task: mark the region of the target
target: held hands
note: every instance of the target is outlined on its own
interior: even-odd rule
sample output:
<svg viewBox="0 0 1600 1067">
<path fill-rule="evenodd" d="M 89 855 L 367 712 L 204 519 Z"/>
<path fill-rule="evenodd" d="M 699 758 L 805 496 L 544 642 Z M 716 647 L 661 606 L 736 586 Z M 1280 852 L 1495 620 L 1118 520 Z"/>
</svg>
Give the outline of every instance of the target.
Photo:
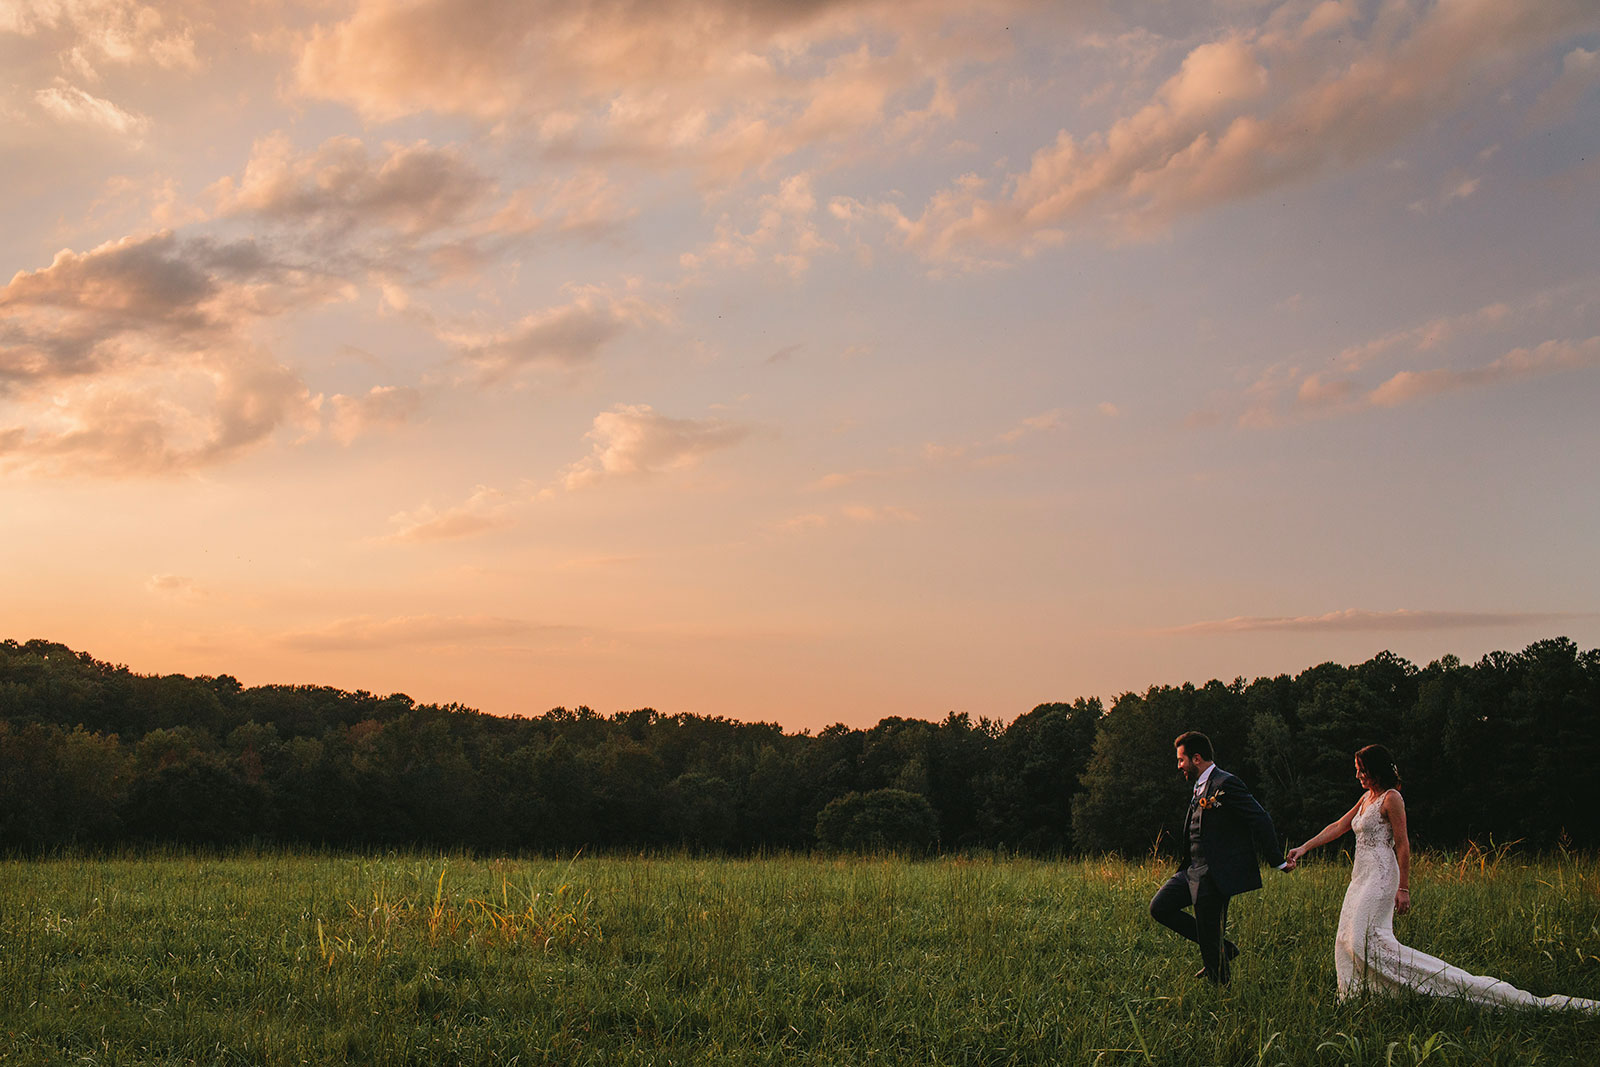
<svg viewBox="0 0 1600 1067">
<path fill-rule="evenodd" d="M 1298 864 L 1299 860 L 1304 854 L 1306 850 L 1302 846 L 1289 849 L 1285 855 L 1289 870 L 1294 869 Z"/>
</svg>

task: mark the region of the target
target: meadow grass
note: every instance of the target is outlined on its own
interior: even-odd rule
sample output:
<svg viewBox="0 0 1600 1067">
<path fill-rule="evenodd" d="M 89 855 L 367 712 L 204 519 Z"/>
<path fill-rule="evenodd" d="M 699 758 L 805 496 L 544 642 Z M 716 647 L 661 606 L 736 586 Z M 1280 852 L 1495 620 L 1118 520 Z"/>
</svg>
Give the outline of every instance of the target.
<svg viewBox="0 0 1600 1067">
<path fill-rule="evenodd" d="M 634 857 L 521 860 L 415 854 L 357 856 L 260 853 L 255 855 L 83 857 L 0 862 L 0 1064 L 1158 1064 L 1589 1064 L 1600 1061 L 1600 1017 L 1486 1010 L 1425 998 L 1337 1002 L 1330 943 L 1349 868 L 1335 859 L 1269 878 L 1265 890 L 1235 900 L 1229 932 L 1244 948 L 1232 986 L 1218 991 L 1197 980 L 1193 948 L 1147 918 L 1146 901 L 1170 871 L 1163 863 L 1104 860 Z M 1414 873 L 1417 912 L 1399 921 L 1401 939 L 1475 971 L 1500 976 L 1528 990 L 1600 997 L 1600 859 L 1516 856 L 1421 857 Z"/>
</svg>

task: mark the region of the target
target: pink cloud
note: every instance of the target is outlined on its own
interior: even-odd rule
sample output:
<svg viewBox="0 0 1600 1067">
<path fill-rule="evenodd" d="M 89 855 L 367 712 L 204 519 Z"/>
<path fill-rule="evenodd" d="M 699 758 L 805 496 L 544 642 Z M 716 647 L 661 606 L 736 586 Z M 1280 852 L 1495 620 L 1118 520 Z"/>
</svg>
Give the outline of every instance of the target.
<svg viewBox="0 0 1600 1067">
<path fill-rule="evenodd" d="M 1100 131 L 1078 136 L 1064 130 L 996 191 L 980 176 L 968 176 L 932 197 L 915 218 L 888 204 L 874 209 L 890 219 L 907 245 L 932 259 L 976 268 L 990 261 L 991 249 L 1028 249 L 1064 239 L 1063 227 L 1102 227 L 1136 235 L 1163 228 L 1186 213 L 1371 159 L 1423 125 L 1445 117 L 1471 97 L 1497 90 L 1519 65 L 1509 60 L 1531 54 L 1568 35 L 1600 27 L 1600 9 L 1570 0 L 1467 0 L 1421 8 L 1395 4 L 1361 34 L 1346 25 L 1332 46 L 1325 31 L 1349 20 L 1345 6 L 1314 8 L 1298 33 L 1252 30 L 1198 45 L 1149 101 Z M 1470 187 L 1458 183 L 1447 195 L 1470 195 Z"/>
<path fill-rule="evenodd" d="M 0 294 L 0 461 L 11 467 L 47 472 L 110 475 L 177 472 L 229 460 L 264 442 L 281 427 L 315 429 L 315 400 L 297 374 L 254 345 L 249 334 L 256 321 L 344 296 L 340 281 L 279 262 L 267 248 L 251 241 L 226 243 L 161 234 L 111 242 L 84 253 L 61 251 L 47 268 L 17 272 Z"/>
<path fill-rule="evenodd" d="M 224 215 L 252 214 L 301 224 L 316 223 L 339 231 L 357 225 L 381 225 L 412 236 L 457 225 L 484 201 L 494 186 L 454 150 L 419 143 L 391 148 L 384 158 L 374 159 L 363 142 L 351 136 L 331 138 L 310 153 L 296 153 L 286 136 L 277 134 L 257 142 L 240 179 L 224 178 L 211 189 Z"/>
<path fill-rule="evenodd" d="M 129 112 L 111 101 L 97 97 L 78 87 L 62 84 L 35 92 L 35 99 L 40 108 L 60 122 L 95 127 L 136 141 L 149 129 L 150 121 L 147 116 Z"/>
<path fill-rule="evenodd" d="M 749 435 L 749 427 L 715 418 L 675 418 L 660 414 L 647 405 L 621 405 L 595 416 L 588 438 L 594 443 L 591 455 L 569 467 L 562 481 L 567 489 L 577 489 L 610 478 L 647 476 L 696 466 L 707 454 L 735 445 Z"/>
<path fill-rule="evenodd" d="M 1405 632 L 1453 629 L 1555 624 L 1597 617 L 1591 613 L 1527 612 L 1474 612 L 1415 610 L 1403 609 L 1388 611 L 1346 609 L 1315 616 L 1283 617 L 1255 617 L 1245 616 L 1199 622 L 1171 628 L 1159 632 L 1180 634 L 1233 633 L 1273 631 L 1290 632 Z"/>
<path fill-rule="evenodd" d="M 556 0 L 538 4 L 492 0 L 465 8 L 448 0 L 363 0 L 348 19 L 316 27 L 304 45 L 295 80 L 300 93 L 347 102 L 372 119 L 387 120 L 426 111 L 470 116 L 537 139 L 552 150 L 695 168 L 719 179 L 735 177 L 817 143 L 847 143 L 877 129 L 905 138 L 952 115 L 955 98 L 946 81 L 953 71 L 1005 55 L 1010 47 L 1003 20 L 1025 2 L 1006 0 L 976 8 L 951 0 L 837 0 L 822 3 L 746 2 L 742 0 Z"/>
<path fill-rule="evenodd" d="M 463 504 L 440 511 L 427 504 L 412 512 L 393 515 L 390 522 L 398 528 L 383 540 L 396 542 L 432 542 L 468 538 L 511 525 L 513 520 L 510 511 L 513 502 L 503 491 L 479 485 Z"/>
<path fill-rule="evenodd" d="M 806 486 L 807 491 L 828 491 L 844 487 L 863 480 L 879 477 L 885 472 L 871 469 L 858 469 L 850 471 L 833 472 L 818 479 Z"/>
<path fill-rule="evenodd" d="M 506 192 L 458 145 L 437 146 L 423 141 L 374 148 L 355 136 L 332 137 L 310 150 L 298 150 L 284 133 L 275 133 L 257 140 L 242 173 L 213 182 L 206 194 L 218 217 L 269 227 L 276 241 L 349 278 L 368 278 L 387 288 L 391 306 L 406 307 L 411 297 L 405 288 L 470 277 L 509 252 L 539 240 L 572 240 L 604 236 L 633 215 L 616 185 L 603 173 L 592 169 L 527 181 Z"/>
<path fill-rule="evenodd" d="M 783 180 L 777 192 L 761 197 L 756 206 L 757 224 L 749 231 L 741 231 L 727 215 L 717 223 L 714 239 L 696 253 L 685 253 L 680 259 L 681 265 L 692 270 L 704 266 L 745 267 L 767 262 L 796 278 L 805 273 L 816 255 L 835 247 L 821 236 L 813 219 L 816 206 L 809 174 L 798 174 Z"/>
<path fill-rule="evenodd" d="M 194 42 L 196 26 L 177 5 L 166 5 L 165 11 L 136 0 L 95 0 L 91 2 L 61 2 L 57 0 L 11 0 L 0 13 L 0 30 L 47 42 L 58 64 L 90 80 L 99 80 L 101 67 L 151 67 L 177 70 L 196 69 L 199 65 Z"/>
<path fill-rule="evenodd" d="M 295 650 L 311 652 L 341 652 L 409 647 L 446 647 L 501 642 L 534 634 L 568 634 L 576 631 L 569 627 L 536 625 L 523 620 L 487 615 L 457 616 L 422 615 L 387 617 L 364 615 L 335 621 L 320 628 L 283 633 L 274 639 L 275 644 Z"/>
<path fill-rule="evenodd" d="M 1498 335 L 1539 329 L 1552 319 L 1565 320 L 1582 313 L 1595 296 L 1592 280 L 1535 293 L 1516 302 L 1497 301 L 1458 315 L 1433 319 L 1411 328 L 1395 330 L 1338 352 L 1323 369 L 1308 372 L 1298 365 L 1280 364 L 1267 368 L 1243 393 L 1244 409 L 1236 418 L 1240 426 L 1271 426 L 1301 418 L 1334 416 L 1378 408 L 1396 408 L 1455 391 L 1511 385 L 1549 375 L 1574 372 L 1600 365 L 1600 338 L 1559 338 L 1510 349 L 1488 363 L 1465 366 L 1448 366 L 1451 348 L 1466 345 L 1482 346 Z M 1401 365 L 1375 381 L 1369 375 L 1380 364 Z"/>
<path fill-rule="evenodd" d="M 540 309 L 503 328 L 487 332 L 447 329 L 440 332 L 487 381 L 498 381 L 528 368 L 570 370 L 593 360 L 603 348 L 629 330 L 667 318 L 665 310 L 633 294 L 616 295 L 595 286 L 580 289 L 569 303 Z"/>
<path fill-rule="evenodd" d="M 1584 341 L 1548 341 L 1533 348 L 1519 348 L 1484 366 L 1459 370 L 1441 368 L 1419 372 L 1405 371 L 1396 374 L 1366 395 L 1366 402 L 1373 406 L 1392 407 L 1414 402 L 1436 395 L 1462 389 L 1511 383 L 1555 373 L 1600 365 L 1600 337 L 1592 337 Z"/>
<path fill-rule="evenodd" d="M 1536 101 L 1532 114 L 1533 121 L 1541 125 L 1552 125 L 1570 118 L 1581 102 L 1600 82 L 1600 52 L 1578 47 L 1568 52 L 1563 59 L 1561 75 Z"/>
<path fill-rule="evenodd" d="M 377 430 L 393 430 L 411 422 L 421 406 L 421 394 L 415 388 L 392 386 L 374 386 L 365 394 L 353 397 L 340 394 L 329 398 L 332 410 L 331 433 L 335 439 L 344 444 L 350 444 L 357 438 Z"/>
</svg>

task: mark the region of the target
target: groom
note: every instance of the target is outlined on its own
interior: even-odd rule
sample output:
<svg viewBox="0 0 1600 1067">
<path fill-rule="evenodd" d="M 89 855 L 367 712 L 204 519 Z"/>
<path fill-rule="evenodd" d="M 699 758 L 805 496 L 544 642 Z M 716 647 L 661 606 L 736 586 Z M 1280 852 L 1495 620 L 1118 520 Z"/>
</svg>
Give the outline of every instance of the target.
<svg viewBox="0 0 1600 1067">
<path fill-rule="evenodd" d="M 1230 963 L 1240 950 L 1224 937 L 1228 903 L 1233 895 L 1261 888 L 1262 883 L 1256 857 L 1258 851 L 1282 870 L 1293 870 L 1293 864 L 1286 861 L 1267 813 L 1251 794 L 1243 781 L 1214 764 L 1212 744 L 1204 734 L 1190 730 L 1174 740 L 1179 770 L 1194 786 L 1181 839 L 1181 861 L 1177 871 L 1150 901 L 1150 916 L 1199 946 L 1204 967 L 1198 976 L 1218 985 L 1230 981 Z"/>
</svg>

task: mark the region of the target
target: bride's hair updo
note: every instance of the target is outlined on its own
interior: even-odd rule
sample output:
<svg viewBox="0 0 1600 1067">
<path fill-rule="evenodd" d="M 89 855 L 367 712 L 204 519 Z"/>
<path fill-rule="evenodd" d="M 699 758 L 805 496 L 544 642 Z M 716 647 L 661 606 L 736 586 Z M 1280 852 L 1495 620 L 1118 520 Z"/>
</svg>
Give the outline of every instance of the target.
<svg viewBox="0 0 1600 1067">
<path fill-rule="evenodd" d="M 1387 748 L 1379 744 L 1373 744 L 1364 747 L 1355 753 L 1355 758 L 1361 769 L 1381 792 L 1400 788 L 1402 783 L 1395 761 Z"/>
</svg>

